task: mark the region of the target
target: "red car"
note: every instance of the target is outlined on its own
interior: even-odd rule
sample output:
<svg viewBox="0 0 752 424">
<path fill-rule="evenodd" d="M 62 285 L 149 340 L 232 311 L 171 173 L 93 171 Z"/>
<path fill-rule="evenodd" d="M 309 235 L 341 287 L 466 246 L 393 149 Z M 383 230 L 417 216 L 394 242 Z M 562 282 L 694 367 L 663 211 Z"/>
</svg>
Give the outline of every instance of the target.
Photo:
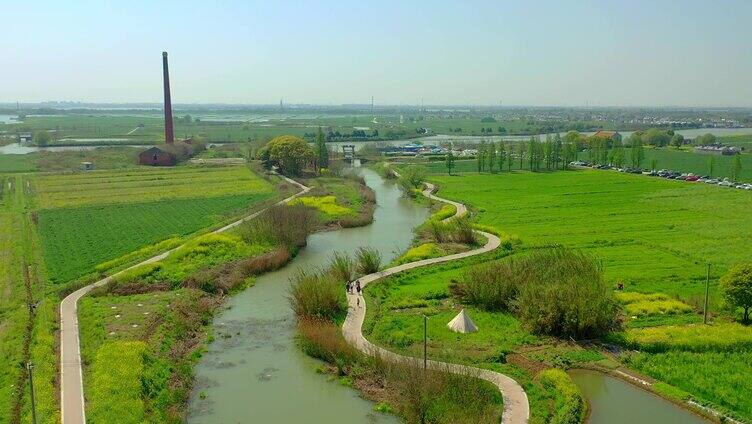
<svg viewBox="0 0 752 424">
<path fill-rule="evenodd" d="M 699 180 L 699 176 L 694 175 L 690 175 L 685 178 L 685 181 L 690 181 L 694 182 Z"/>
</svg>

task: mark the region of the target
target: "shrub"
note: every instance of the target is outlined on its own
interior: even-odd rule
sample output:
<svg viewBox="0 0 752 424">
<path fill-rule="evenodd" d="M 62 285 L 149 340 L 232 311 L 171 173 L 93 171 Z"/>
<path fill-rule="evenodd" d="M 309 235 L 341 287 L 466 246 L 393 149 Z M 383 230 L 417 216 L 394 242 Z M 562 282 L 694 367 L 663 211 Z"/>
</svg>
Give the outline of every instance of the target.
<svg viewBox="0 0 752 424">
<path fill-rule="evenodd" d="M 431 215 L 430 220 L 433 221 L 442 221 L 455 215 L 457 211 L 456 207 L 451 204 L 444 204 L 440 209 Z"/>
<path fill-rule="evenodd" d="M 350 208 L 339 205 L 336 201 L 336 196 L 332 195 L 328 195 L 326 196 L 308 196 L 300 197 L 291 201 L 288 205 L 295 205 L 299 204 L 314 208 L 331 217 L 336 217 L 342 215 L 349 215 L 354 214 L 354 211 Z"/>
<path fill-rule="evenodd" d="M 463 302 L 480 306 L 482 308 L 490 311 L 511 310 L 519 291 L 518 284 L 516 280 L 518 261 L 512 259 L 507 261 L 497 261 L 472 267 L 467 270 L 461 282 L 451 281 L 449 288 L 452 294 Z"/>
<path fill-rule="evenodd" d="M 750 322 L 750 311 L 752 308 L 752 263 L 738 265 L 730 269 L 720 280 L 720 285 L 723 291 L 726 301 L 735 308 L 741 308 L 743 312 L 742 322 L 746 324 Z"/>
<path fill-rule="evenodd" d="M 285 206 L 280 204 L 271 207 L 254 219 L 246 221 L 238 227 L 238 232 L 242 239 L 251 244 L 286 246 L 291 253 L 296 252 L 299 248 L 305 245 L 307 237 L 316 227 L 317 223 L 316 215 L 313 209 L 300 205 Z"/>
<path fill-rule="evenodd" d="M 312 164 L 315 159 L 315 152 L 302 138 L 291 135 L 282 135 L 274 138 L 266 145 L 261 153 L 262 160 L 268 166 L 277 166 L 283 174 L 293 176 L 298 175 L 308 166 Z"/>
<path fill-rule="evenodd" d="M 418 246 L 411 248 L 396 260 L 397 264 L 402 264 L 430 258 L 442 256 L 445 253 L 434 243 L 425 243 Z"/>
<path fill-rule="evenodd" d="M 407 423 L 456 423 L 461 422 L 484 423 L 499 423 L 501 416 L 501 396 L 495 386 L 472 375 L 455 374 L 445 370 L 424 370 L 413 362 L 380 363 L 388 385 L 395 393 L 395 408 Z"/>
<path fill-rule="evenodd" d="M 292 308 L 299 319 L 318 319 L 333 320 L 344 315 L 347 307 L 344 285 L 329 273 L 311 273 L 301 270 L 290 288 L 290 300 Z"/>
<path fill-rule="evenodd" d="M 332 322 L 318 319 L 300 319 L 298 322 L 298 341 L 303 351 L 308 355 L 325 361 L 338 367 L 338 371 L 340 375 L 345 375 L 346 368 L 350 367 L 361 359 L 362 354 L 345 340 L 339 327 Z"/>
<path fill-rule="evenodd" d="M 602 278 L 602 271 L 592 256 L 557 247 L 548 249 L 539 250 L 527 257 L 520 277 L 519 294 L 515 302 L 515 312 L 524 324 L 536 333 L 568 337 L 580 338 L 597 337 L 619 327 L 620 309 L 611 289 Z"/>
<path fill-rule="evenodd" d="M 362 275 L 366 275 L 377 272 L 380 269 L 382 260 L 381 255 L 377 249 L 369 247 L 359 247 L 355 253 L 356 271 Z"/>
<path fill-rule="evenodd" d="M 446 243 L 451 242 L 472 245 L 477 244 L 477 240 L 472 226 L 466 217 L 460 217 L 446 222 L 439 220 L 429 220 L 424 228 L 423 232 L 427 233 L 428 237 L 438 243 Z"/>
<path fill-rule="evenodd" d="M 477 265 L 469 270 L 462 282 L 456 282 L 451 285 L 451 291 L 463 301 L 491 310 L 507 309 L 513 311 L 523 323 L 535 333 L 578 338 L 599 336 L 619 327 L 619 305 L 610 288 L 603 280 L 600 268 L 591 256 L 558 247 L 537 250 L 523 258 L 490 265 Z"/>
<path fill-rule="evenodd" d="M 337 282 L 342 283 L 351 282 L 354 278 L 354 265 L 352 259 L 344 253 L 338 252 L 335 251 L 330 258 L 328 272 Z"/>
<path fill-rule="evenodd" d="M 398 184 L 405 194 L 411 197 L 416 197 L 415 189 L 419 189 L 422 185 L 428 172 L 424 166 L 416 165 L 410 165 L 400 170 L 400 176 L 398 180 Z"/>
<path fill-rule="evenodd" d="M 555 424 L 579 424 L 585 421 L 587 414 L 587 404 L 580 390 L 574 383 L 566 372 L 560 369 L 551 368 L 540 372 L 537 377 L 542 385 L 556 393 L 556 404 L 555 406 L 556 414 L 551 418 L 550 423 Z"/>
</svg>

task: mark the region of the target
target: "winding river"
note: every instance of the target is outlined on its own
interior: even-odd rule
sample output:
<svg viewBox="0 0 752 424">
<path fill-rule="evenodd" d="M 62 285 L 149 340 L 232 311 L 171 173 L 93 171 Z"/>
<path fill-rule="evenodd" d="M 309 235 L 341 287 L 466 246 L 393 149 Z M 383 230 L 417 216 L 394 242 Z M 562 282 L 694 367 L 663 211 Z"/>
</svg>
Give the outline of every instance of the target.
<svg viewBox="0 0 752 424">
<path fill-rule="evenodd" d="M 301 268 L 309 269 L 324 266 L 334 250 L 350 253 L 361 246 L 371 246 L 380 250 L 384 264 L 409 246 L 413 237 L 412 230 L 429 216 L 426 208 L 402 197 L 398 188 L 369 169 L 359 169 L 368 184 L 375 192 L 378 204 L 370 226 L 312 234 L 307 245 L 292 262 L 282 269 L 259 277 L 255 286 L 229 299 L 227 309 L 216 316 L 213 327 L 215 338 L 197 367 L 195 388 L 191 396 L 188 423 L 228 423 L 247 422 L 270 423 L 321 422 L 332 423 L 397 423 L 396 417 L 373 412 L 373 404 L 360 398 L 356 391 L 326 379 L 314 371 L 321 363 L 306 356 L 294 345 L 295 321 L 287 300 L 288 280 Z"/>
<path fill-rule="evenodd" d="M 334 250 L 351 253 L 360 246 L 371 246 L 380 250 L 385 264 L 409 246 L 413 237 L 412 230 L 429 216 L 426 208 L 402 197 L 398 188 L 368 169 L 362 167 L 359 171 L 376 194 L 378 205 L 370 226 L 312 234 L 307 245 L 291 263 L 281 269 L 259 277 L 255 286 L 229 299 L 225 310 L 216 316 L 213 325 L 215 337 L 196 369 L 196 384 L 190 399 L 188 423 L 286 422 L 367 423 L 397 423 L 397 417 L 374 412 L 372 403 L 361 398 L 357 392 L 317 373 L 320 362 L 305 355 L 295 345 L 295 319 L 286 299 L 291 277 L 301 268 L 310 269 L 324 266 Z M 669 402 L 625 382 L 602 373 L 584 370 L 575 370 L 570 373 L 591 405 L 590 423 L 678 423 L 701 424 L 707 421 Z"/>
</svg>

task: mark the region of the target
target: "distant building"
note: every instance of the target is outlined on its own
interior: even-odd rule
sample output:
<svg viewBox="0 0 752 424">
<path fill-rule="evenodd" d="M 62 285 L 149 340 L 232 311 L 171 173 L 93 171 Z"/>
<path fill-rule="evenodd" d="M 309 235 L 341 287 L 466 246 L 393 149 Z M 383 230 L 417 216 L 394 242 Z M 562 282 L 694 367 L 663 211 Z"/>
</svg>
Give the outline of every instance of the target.
<svg viewBox="0 0 752 424">
<path fill-rule="evenodd" d="M 620 133 L 615 131 L 605 131 L 601 130 L 596 132 L 591 136 L 601 138 L 608 139 L 612 141 L 621 141 L 622 137 Z"/>
<path fill-rule="evenodd" d="M 94 166 L 92 162 L 81 162 L 81 166 L 82 170 L 89 171 L 94 169 Z"/>
<path fill-rule="evenodd" d="M 176 162 L 176 159 L 174 155 L 157 147 L 152 147 L 140 153 L 138 162 L 140 165 L 157 166 L 174 166 Z"/>
<path fill-rule="evenodd" d="M 19 143 L 23 144 L 25 143 L 30 144 L 32 141 L 33 137 L 32 133 L 21 133 L 18 135 L 19 141 Z"/>
<path fill-rule="evenodd" d="M 694 149 L 696 153 L 705 153 L 727 155 L 731 155 L 740 154 L 741 150 L 739 147 L 725 146 L 721 144 L 714 144 L 712 145 L 704 145 L 696 146 Z"/>
</svg>

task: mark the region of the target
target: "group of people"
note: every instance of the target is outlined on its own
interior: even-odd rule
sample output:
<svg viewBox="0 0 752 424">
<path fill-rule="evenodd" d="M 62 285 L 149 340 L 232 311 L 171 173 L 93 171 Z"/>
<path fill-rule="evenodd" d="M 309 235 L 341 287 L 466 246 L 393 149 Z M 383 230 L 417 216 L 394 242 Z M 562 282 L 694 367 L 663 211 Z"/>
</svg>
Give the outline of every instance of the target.
<svg viewBox="0 0 752 424">
<path fill-rule="evenodd" d="M 362 292 L 362 288 L 359 279 L 357 279 L 353 282 L 347 282 L 346 285 L 346 289 L 347 293 L 352 294 L 356 294 L 360 296 Z M 357 305 L 359 308 L 360 304 L 360 297 L 358 297 L 357 300 Z"/>
</svg>

